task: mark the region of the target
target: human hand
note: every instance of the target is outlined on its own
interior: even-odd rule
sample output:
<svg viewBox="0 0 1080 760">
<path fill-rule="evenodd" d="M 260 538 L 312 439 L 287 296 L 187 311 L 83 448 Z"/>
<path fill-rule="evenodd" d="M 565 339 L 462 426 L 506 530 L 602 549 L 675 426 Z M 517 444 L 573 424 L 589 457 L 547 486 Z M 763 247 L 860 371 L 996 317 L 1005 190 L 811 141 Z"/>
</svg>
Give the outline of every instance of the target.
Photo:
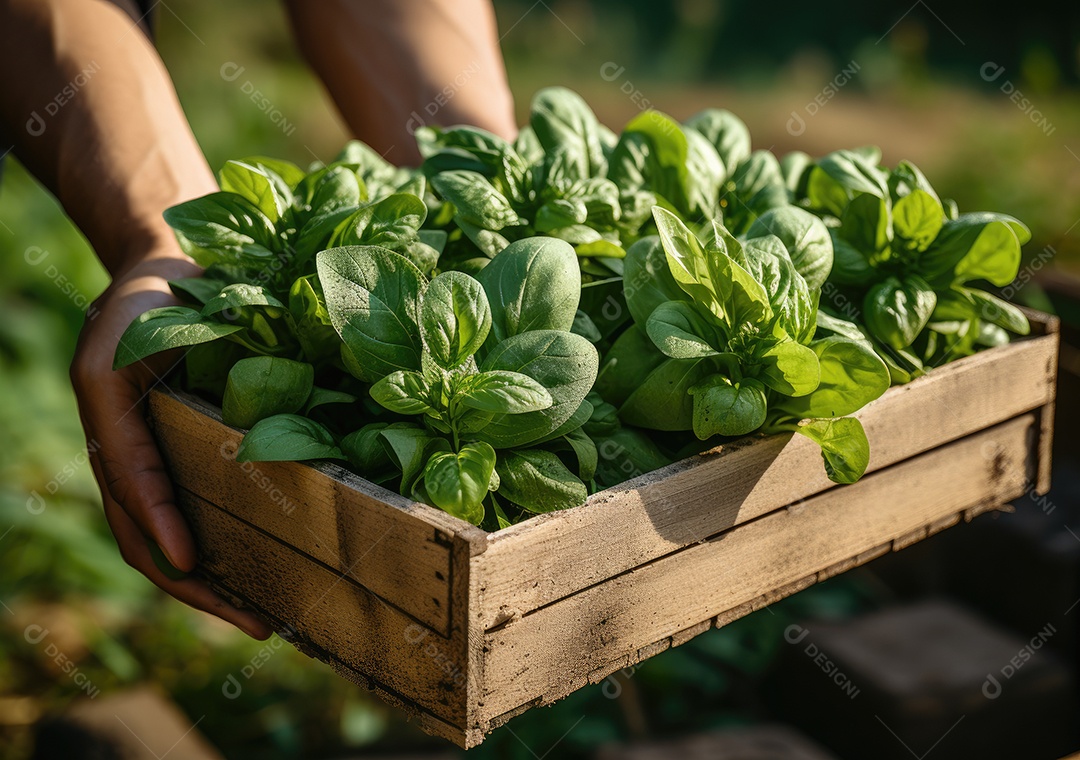
<svg viewBox="0 0 1080 760">
<path fill-rule="evenodd" d="M 88 313 L 96 315 L 83 327 L 70 371 L 87 440 L 94 474 L 102 493 L 105 514 L 124 560 L 174 598 L 229 622 L 256 639 L 267 639 L 273 630 L 252 614 L 232 607 L 198 578 L 170 579 L 155 563 L 148 541 L 154 541 L 175 568 L 189 573 L 197 564 L 196 550 L 190 531 L 175 505 L 172 486 L 144 414 L 146 393 L 183 358 L 180 351 L 152 356 L 118 371 L 111 369 L 119 338 L 133 319 L 148 309 L 179 304 L 167 285 L 167 280 L 199 275 L 199 267 L 179 252 L 173 240 L 146 245 L 133 265 L 120 272 Z"/>
</svg>

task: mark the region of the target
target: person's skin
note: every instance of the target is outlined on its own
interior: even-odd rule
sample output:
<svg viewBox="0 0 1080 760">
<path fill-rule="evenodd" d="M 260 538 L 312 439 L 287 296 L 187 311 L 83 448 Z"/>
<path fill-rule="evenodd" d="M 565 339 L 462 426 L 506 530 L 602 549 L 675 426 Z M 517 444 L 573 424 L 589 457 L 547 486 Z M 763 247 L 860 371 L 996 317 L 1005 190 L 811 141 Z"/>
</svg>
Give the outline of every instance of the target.
<svg viewBox="0 0 1080 760">
<path fill-rule="evenodd" d="M 70 371 L 107 519 L 125 560 L 173 597 L 228 621 L 256 638 L 267 638 L 272 630 L 254 615 L 232 607 L 197 579 L 171 580 L 154 565 L 147 538 L 157 544 L 175 567 L 187 572 L 196 568 L 197 552 L 190 531 L 175 505 L 172 487 L 144 415 L 145 394 L 177 361 L 180 355 L 156 356 L 114 373 L 111 366 L 119 337 L 134 318 L 149 308 L 176 304 L 166 281 L 199 274 L 199 268 L 181 251 L 161 212 L 170 206 L 217 190 L 217 184 L 188 125 L 162 60 L 119 0 L 0 0 L 0 70 L 14 73 L 0 78 L 0 129 L 22 163 L 52 191 L 112 275 L 112 283 L 95 303 L 96 317 L 84 326 Z M 352 131 L 382 153 L 403 161 L 417 158 L 408 129 L 411 112 L 422 111 L 437 92 L 467 66 L 477 71 L 434 121 L 445 123 L 469 122 L 512 138 L 515 128 L 489 0 L 365 0 L 313 2 L 287 3 L 300 45 L 326 83 Z M 53 116 L 44 108 L 87 67 L 95 71 Z M 364 52 L 379 49 L 379 63 L 368 61 Z M 460 12 L 474 23 L 448 23 Z M 397 72 L 390 87 L 383 78 L 390 69 Z"/>
</svg>

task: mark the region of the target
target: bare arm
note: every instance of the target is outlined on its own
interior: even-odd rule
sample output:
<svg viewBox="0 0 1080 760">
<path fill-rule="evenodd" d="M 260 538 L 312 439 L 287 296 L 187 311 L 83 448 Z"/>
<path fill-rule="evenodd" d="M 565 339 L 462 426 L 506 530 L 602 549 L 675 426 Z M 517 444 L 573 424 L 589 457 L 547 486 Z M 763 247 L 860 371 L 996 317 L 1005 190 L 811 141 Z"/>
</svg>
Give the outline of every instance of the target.
<svg viewBox="0 0 1080 760">
<path fill-rule="evenodd" d="M 419 159 L 411 132 L 424 123 L 446 125 L 470 123 L 510 139 L 516 134 L 512 99 L 507 82 L 491 0 L 285 0 L 299 46 L 325 84 L 353 133 L 396 163 L 413 163 Z"/>
<path fill-rule="evenodd" d="M 72 367 L 72 377 L 92 454 L 91 461 L 102 492 L 106 516 L 125 559 L 167 592 L 197 608 L 214 613 L 260 638 L 270 631 L 253 616 L 229 607 L 198 580 L 169 580 L 154 564 L 144 537 L 152 538 L 178 568 L 191 571 L 196 562 L 195 548 L 187 526 L 174 505 L 172 489 L 154 440 L 141 414 L 145 391 L 177 360 L 163 357 L 114 373 L 110 367 L 119 336 L 131 320 L 146 309 L 175 303 L 167 288 L 167 279 L 198 274 L 198 268 L 180 250 L 160 215 L 167 206 L 217 190 L 216 183 L 187 124 L 168 75 L 158 55 L 128 15 L 106 0 L 0 0 L 0 70 L 21 73 L 0 78 L 0 122 L 19 159 L 55 194 L 113 276 L 113 282 L 96 304 L 99 313 L 85 325 Z"/>
</svg>

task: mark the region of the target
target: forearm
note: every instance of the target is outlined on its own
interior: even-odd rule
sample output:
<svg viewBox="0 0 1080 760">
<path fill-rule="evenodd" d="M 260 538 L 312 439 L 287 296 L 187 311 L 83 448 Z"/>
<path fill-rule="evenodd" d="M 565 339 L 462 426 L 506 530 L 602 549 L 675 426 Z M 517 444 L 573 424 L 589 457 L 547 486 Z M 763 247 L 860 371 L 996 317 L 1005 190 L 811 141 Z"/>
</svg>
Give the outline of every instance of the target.
<svg viewBox="0 0 1080 760">
<path fill-rule="evenodd" d="M 187 124 L 168 75 L 158 55 L 128 15 L 106 0 L 0 0 L 0 71 L 29 73 L 4 77 L 0 83 L 0 119 L 19 159 L 53 192 L 114 276 L 132 265 L 150 241 L 172 238 L 160 215 L 167 206 L 216 190 L 216 183 Z"/>
<path fill-rule="evenodd" d="M 411 132 L 425 123 L 444 125 L 470 123 L 511 139 L 516 132 L 512 101 L 507 82 L 491 0 L 285 0 L 299 46 L 325 84 L 354 134 L 393 160 L 406 163 L 418 159 Z"/>
</svg>

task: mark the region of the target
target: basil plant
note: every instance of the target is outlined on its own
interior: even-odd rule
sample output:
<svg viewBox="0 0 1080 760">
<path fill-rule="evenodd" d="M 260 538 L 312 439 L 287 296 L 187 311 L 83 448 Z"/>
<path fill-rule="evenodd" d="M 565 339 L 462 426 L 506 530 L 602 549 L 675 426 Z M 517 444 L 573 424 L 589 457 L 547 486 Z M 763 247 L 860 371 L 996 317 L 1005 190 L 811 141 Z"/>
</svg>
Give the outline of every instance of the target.
<svg viewBox="0 0 1080 760">
<path fill-rule="evenodd" d="M 834 335 L 817 338 L 817 308 L 822 279 L 832 253 L 827 231 L 820 221 L 799 209 L 785 208 L 765 213 L 751 229 L 756 234 L 739 241 L 717 222 L 704 244 L 673 213 L 657 208 L 655 212 L 659 237 L 640 240 L 627 255 L 626 298 L 636 323 L 617 340 L 607 357 L 597 386 L 601 396 L 618 407 L 622 422 L 658 430 L 692 430 L 699 439 L 742 436 L 757 431 L 795 430 L 820 444 L 828 476 L 839 483 L 855 482 L 865 471 L 869 455 L 866 436 L 858 420 L 849 416 L 889 388 L 889 371 L 867 342 Z"/>
</svg>

